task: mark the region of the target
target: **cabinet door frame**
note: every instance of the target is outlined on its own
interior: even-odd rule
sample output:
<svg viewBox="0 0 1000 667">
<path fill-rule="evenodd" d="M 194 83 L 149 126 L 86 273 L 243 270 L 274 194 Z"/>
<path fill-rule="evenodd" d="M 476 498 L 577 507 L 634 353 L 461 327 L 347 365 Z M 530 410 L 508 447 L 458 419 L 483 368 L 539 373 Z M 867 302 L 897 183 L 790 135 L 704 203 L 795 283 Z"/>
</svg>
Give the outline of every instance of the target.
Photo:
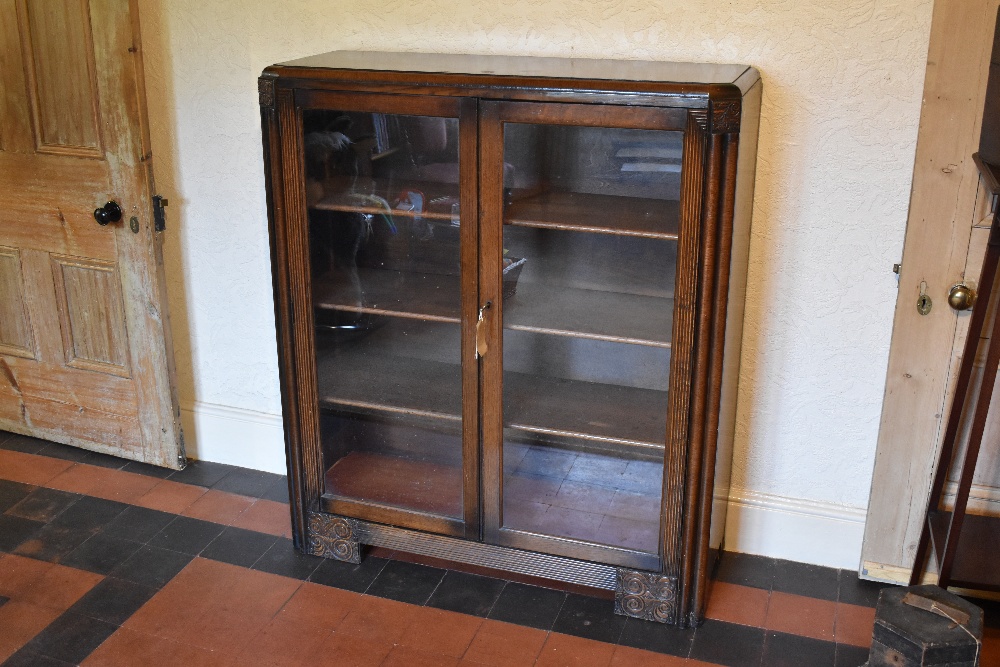
<svg viewBox="0 0 1000 667">
<path fill-rule="evenodd" d="M 692 395 L 709 398 L 705 392 L 691 391 L 698 377 L 707 382 L 710 369 L 709 336 L 695 336 L 698 327 L 710 328 L 713 308 L 697 308 L 706 276 L 714 276 L 715 247 L 701 248 L 699 236 L 707 210 L 718 210 L 714 203 L 703 210 L 703 194 L 718 198 L 719 192 L 705 193 L 703 185 L 709 160 L 706 112 L 687 108 L 590 105 L 543 102 L 484 101 L 480 103 L 480 253 L 479 264 L 480 304 L 493 303 L 485 322 L 490 349 L 481 362 L 483 501 L 483 536 L 488 543 L 650 571 L 680 573 L 681 543 L 691 519 L 699 513 L 686 510 L 683 505 L 699 495 L 689 459 L 689 424 L 692 407 L 703 412 L 705 406 L 691 406 Z M 502 288 L 504 124 L 508 122 L 684 132 L 678 250 L 670 371 L 663 491 L 658 554 L 505 528 L 502 522 L 503 490 L 503 309 Z M 705 359 L 694 373 L 692 361 Z M 710 262 L 699 270 L 699 259 Z M 704 221 L 713 225 L 718 215 Z M 708 282 L 708 295 L 715 288 Z"/>
<path fill-rule="evenodd" d="M 317 510 L 348 517 L 456 537 L 478 540 L 480 531 L 479 426 L 478 370 L 475 361 L 476 281 L 478 248 L 476 99 L 469 98 L 420 96 L 277 88 L 274 112 L 266 111 L 262 117 L 266 155 L 280 150 L 280 159 L 268 159 L 272 167 L 267 174 L 271 213 L 272 267 L 276 298 L 275 305 L 287 457 L 290 463 L 293 520 L 297 535 L 307 535 L 308 512 Z M 303 110 L 328 108 L 354 112 L 445 117 L 459 120 L 459 175 L 461 218 L 461 321 L 463 497 L 463 518 L 457 519 L 387 505 L 324 497 L 324 466 L 320 428 L 320 400 L 318 386 L 307 211 L 303 143 Z"/>
</svg>

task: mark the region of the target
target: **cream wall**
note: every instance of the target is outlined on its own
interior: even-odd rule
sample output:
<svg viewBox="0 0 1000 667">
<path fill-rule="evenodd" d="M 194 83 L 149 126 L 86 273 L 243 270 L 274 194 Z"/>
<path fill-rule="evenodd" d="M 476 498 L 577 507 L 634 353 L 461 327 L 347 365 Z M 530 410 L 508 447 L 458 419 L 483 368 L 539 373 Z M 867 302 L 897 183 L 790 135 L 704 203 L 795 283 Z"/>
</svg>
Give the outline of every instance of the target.
<svg viewBox="0 0 1000 667">
<path fill-rule="evenodd" d="M 844 567 L 856 567 L 876 441 L 896 286 L 890 267 L 901 255 L 931 14 L 932 0 L 602 0 L 493 0 L 249 1 L 225 3 L 185 0 L 140 0 L 157 191 L 170 198 L 166 253 L 170 303 L 186 435 L 196 457 L 281 471 L 283 461 L 256 80 L 265 65 L 333 49 L 431 51 L 750 63 L 762 72 L 764 84 L 746 334 L 728 543 L 730 548 Z"/>
</svg>

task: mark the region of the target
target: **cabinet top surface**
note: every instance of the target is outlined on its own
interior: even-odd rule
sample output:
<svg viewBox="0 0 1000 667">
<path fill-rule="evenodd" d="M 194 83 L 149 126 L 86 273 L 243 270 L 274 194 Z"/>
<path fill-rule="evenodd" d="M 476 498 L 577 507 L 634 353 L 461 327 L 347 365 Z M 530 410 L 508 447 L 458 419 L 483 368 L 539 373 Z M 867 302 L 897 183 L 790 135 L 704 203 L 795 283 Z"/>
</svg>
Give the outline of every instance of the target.
<svg viewBox="0 0 1000 667">
<path fill-rule="evenodd" d="M 755 70 L 747 65 L 568 58 L 512 56 L 387 52 L 334 51 L 281 63 L 277 67 L 380 72 L 410 72 L 414 73 L 495 77 L 515 77 L 601 81 L 629 81 L 665 84 L 726 85 L 738 84 L 743 89 L 749 79 L 754 81 L 759 78 Z"/>
</svg>

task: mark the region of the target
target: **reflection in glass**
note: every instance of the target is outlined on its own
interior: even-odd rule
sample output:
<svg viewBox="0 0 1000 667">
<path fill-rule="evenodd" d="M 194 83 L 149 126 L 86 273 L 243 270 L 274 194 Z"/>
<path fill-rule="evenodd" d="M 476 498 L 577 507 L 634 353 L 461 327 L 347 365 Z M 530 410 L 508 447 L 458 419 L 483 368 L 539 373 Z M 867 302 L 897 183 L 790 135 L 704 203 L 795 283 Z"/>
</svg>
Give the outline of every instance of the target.
<svg viewBox="0 0 1000 667">
<path fill-rule="evenodd" d="M 458 119 L 307 109 L 303 114 L 305 197 L 309 214 L 309 242 L 324 464 L 327 495 L 461 519 L 462 515 L 459 202 L 458 195 Z"/>
</svg>

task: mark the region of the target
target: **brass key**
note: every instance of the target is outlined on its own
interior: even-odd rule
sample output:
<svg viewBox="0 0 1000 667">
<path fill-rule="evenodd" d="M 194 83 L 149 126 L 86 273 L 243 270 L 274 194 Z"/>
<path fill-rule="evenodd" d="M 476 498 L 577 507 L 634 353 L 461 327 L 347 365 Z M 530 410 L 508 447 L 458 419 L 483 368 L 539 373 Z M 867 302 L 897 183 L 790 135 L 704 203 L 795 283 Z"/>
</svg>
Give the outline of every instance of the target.
<svg viewBox="0 0 1000 667">
<path fill-rule="evenodd" d="M 491 301 L 487 301 L 479 310 L 478 315 L 478 320 L 476 326 L 476 352 L 477 358 L 481 358 L 488 352 L 487 331 L 484 325 L 484 314 L 491 306 Z"/>
</svg>

